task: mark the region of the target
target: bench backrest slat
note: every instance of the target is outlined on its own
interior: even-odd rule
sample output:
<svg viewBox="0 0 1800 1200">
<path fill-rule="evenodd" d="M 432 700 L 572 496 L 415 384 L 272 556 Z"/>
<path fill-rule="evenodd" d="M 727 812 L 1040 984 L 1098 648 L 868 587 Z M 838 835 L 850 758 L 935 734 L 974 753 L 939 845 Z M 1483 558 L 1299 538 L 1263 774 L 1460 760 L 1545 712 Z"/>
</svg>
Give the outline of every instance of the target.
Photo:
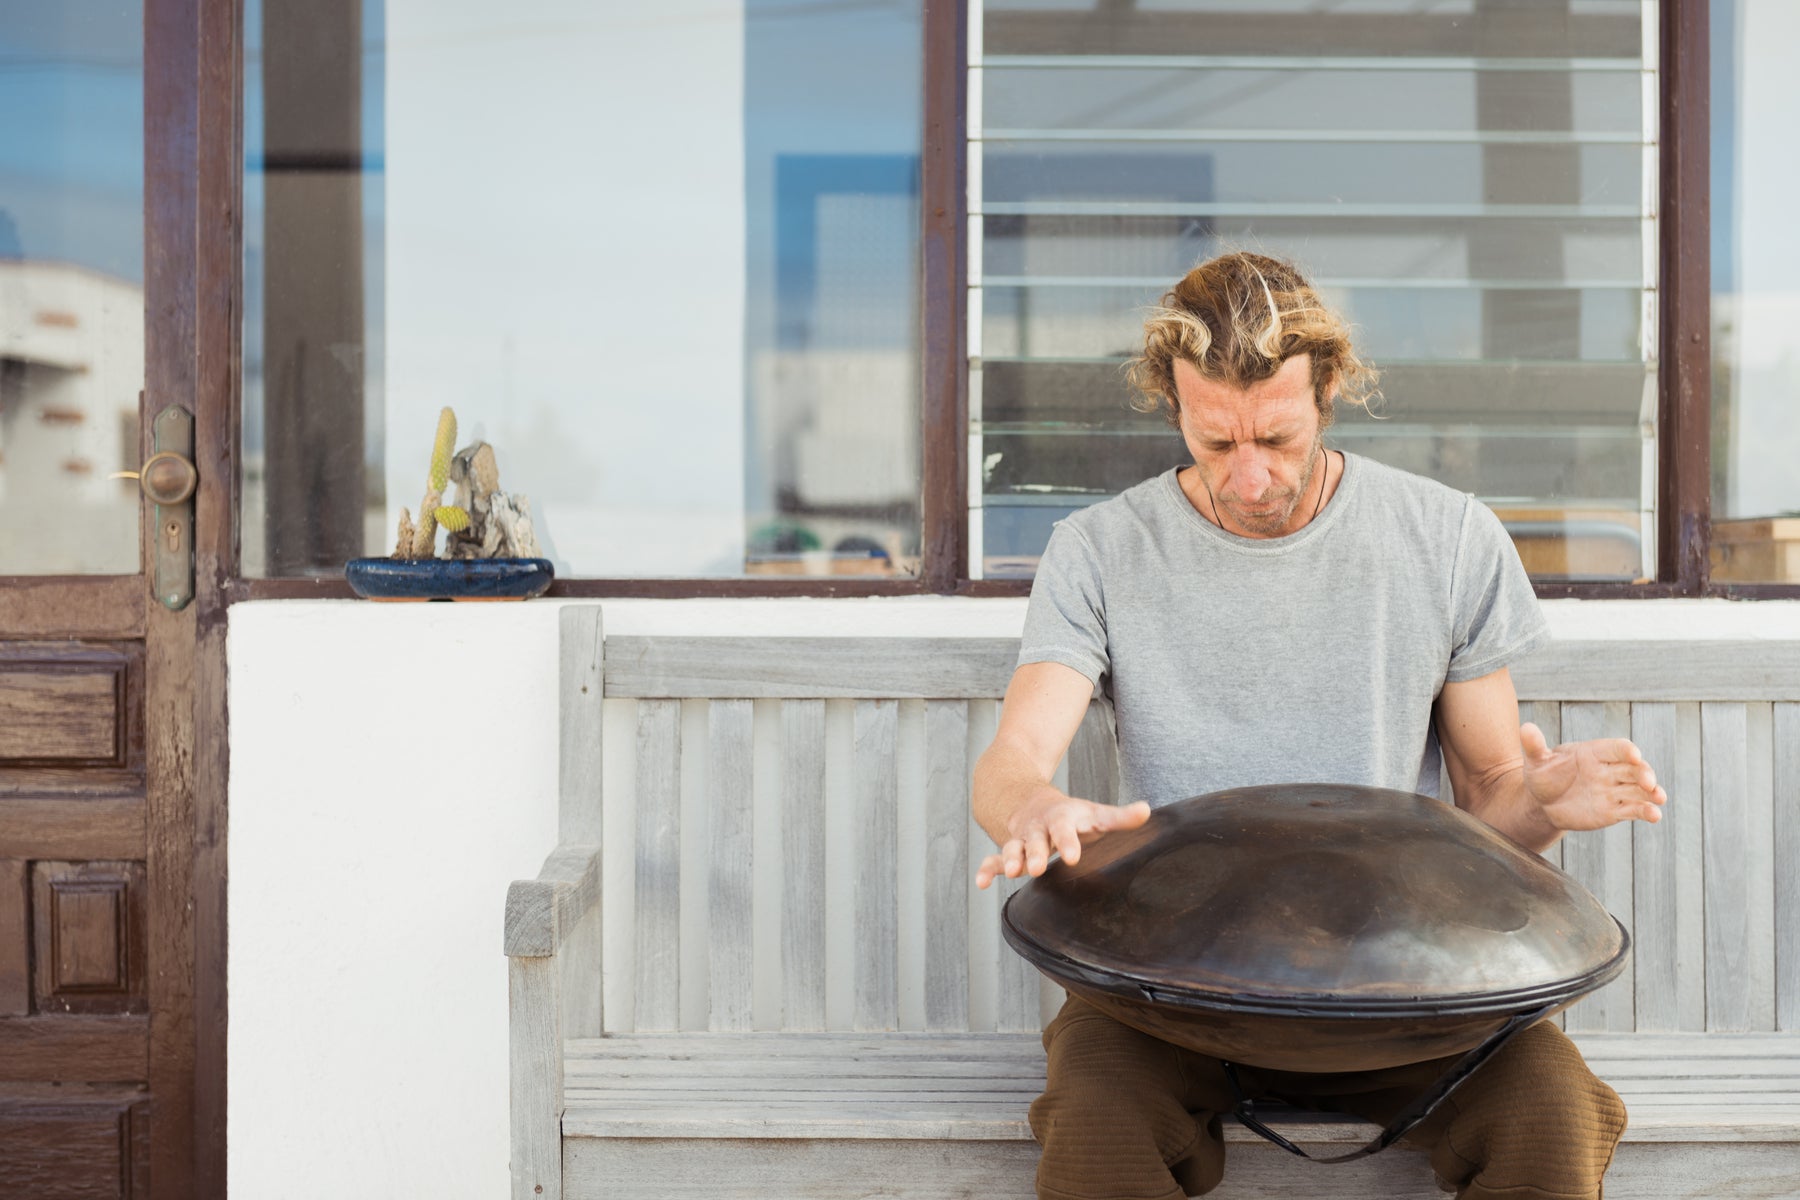
<svg viewBox="0 0 1800 1200">
<path fill-rule="evenodd" d="M 743 699 L 713 701 L 708 707 L 708 753 L 706 778 L 709 863 L 708 906 L 709 1029 L 725 1031 L 748 1031 L 752 1026 L 752 914 L 753 910 L 752 777 L 753 701 Z"/>
<path fill-rule="evenodd" d="M 853 1028 L 857 1030 L 894 1029 L 899 1025 L 898 963 L 899 925 L 898 898 L 898 799 L 897 774 L 898 702 L 894 700 L 859 700 L 854 702 L 853 825 L 855 871 L 852 886 L 855 923 Z"/>
<path fill-rule="evenodd" d="M 1800 1032 L 1800 703 L 1774 704 L 1772 724 L 1775 744 L 1772 787 L 1776 816 L 1770 859 L 1775 865 L 1772 900 L 1776 916 L 1775 947 L 1777 966 L 1775 1028 Z"/>
<path fill-rule="evenodd" d="M 1633 829 L 1632 866 L 1635 955 L 1635 1027 L 1648 1030 L 1697 1030 L 1705 1024 L 1705 981 L 1703 972 L 1693 968 L 1705 959 L 1704 890 L 1701 850 L 1701 815 L 1692 800 L 1702 795 L 1699 705 L 1647 702 L 1632 705 L 1632 737 L 1659 772 L 1661 782 L 1670 795 L 1682 799 L 1666 808 L 1664 819 L 1653 826 L 1639 825 Z"/>
<path fill-rule="evenodd" d="M 674 1030 L 680 1028 L 680 912 L 679 893 L 681 837 L 681 708 L 679 700 L 651 700 L 639 702 L 636 748 L 637 827 L 635 853 L 635 1027 L 640 1030 Z"/>
<path fill-rule="evenodd" d="M 1704 832 L 1707 1029 L 1742 1032 L 1773 1027 L 1773 976 L 1772 903 L 1759 894 L 1773 886 L 1772 870 L 1760 870 L 1772 836 L 1772 814 L 1767 810 L 1771 706 L 1718 702 L 1701 705 Z"/>
<path fill-rule="evenodd" d="M 826 1029 L 826 794 L 826 724 L 824 699 L 780 701 L 783 854 L 781 967 L 782 1029 L 814 1031 Z"/>
<path fill-rule="evenodd" d="M 969 705 L 966 700 L 927 700 L 924 705 L 926 834 L 924 1005 L 926 1030 L 957 1031 L 969 1028 L 969 910 L 967 884 L 971 870 L 968 837 L 971 765 L 968 759 Z"/>
<path fill-rule="evenodd" d="M 1564 840 L 1563 867 L 1584 883 L 1631 934 L 1633 925 L 1632 832 L 1630 824 L 1621 824 Z M 1630 705 L 1622 702 L 1572 703 L 1562 706 L 1561 737 L 1568 741 L 1630 737 Z M 1606 1031 L 1631 1030 L 1635 1024 L 1632 988 L 1605 988 L 1568 1012 L 1566 1026 L 1571 1031 Z"/>
</svg>

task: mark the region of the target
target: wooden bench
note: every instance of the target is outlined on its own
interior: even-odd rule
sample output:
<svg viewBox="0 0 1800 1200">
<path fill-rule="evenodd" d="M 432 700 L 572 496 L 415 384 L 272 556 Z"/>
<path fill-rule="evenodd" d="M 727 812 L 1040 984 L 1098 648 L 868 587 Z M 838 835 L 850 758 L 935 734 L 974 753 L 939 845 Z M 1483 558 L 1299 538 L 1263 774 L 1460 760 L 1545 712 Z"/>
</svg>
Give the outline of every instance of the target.
<svg viewBox="0 0 1800 1200">
<path fill-rule="evenodd" d="M 562 611 L 560 841 L 536 880 L 516 882 L 507 896 L 505 948 L 511 963 L 512 1184 L 515 1198 L 1031 1197 L 1037 1151 L 1024 1117 L 1044 1078 L 1039 1030 L 1061 995 L 1006 949 L 997 934 L 1000 891 L 975 892 L 970 877 L 987 842 L 968 818 L 968 772 L 993 729 L 1016 645 L 1005 639 L 616 637 L 603 640 L 598 604 Z M 1567 1014 L 1566 1025 L 1597 1070 L 1627 1098 L 1633 1122 L 1607 1181 L 1609 1198 L 1800 1196 L 1800 897 L 1791 866 L 1800 854 L 1800 646 L 1727 643 L 1576 643 L 1554 646 L 1517 671 L 1524 713 L 1561 739 L 1628 734 L 1644 746 L 1675 800 L 1664 823 L 1572 839 L 1561 857 L 1636 933 L 1634 970 Z M 1346 1167 L 1304 1164 L 1231 1124 L 1231 1165 L 1218 1197 L 1439 1198 L 1422 1157 L 1401 1149 Z M 1113 746 L 1106 712 L 1095 706 L 1061 770 L 1066 787 L 1103 800 L 1115 795 Z M 1293 1114 L 1282 1122 L 1295 1139 L 1332 1153 L 1367 1141 L 1372 1126 Z"/>
</svg>

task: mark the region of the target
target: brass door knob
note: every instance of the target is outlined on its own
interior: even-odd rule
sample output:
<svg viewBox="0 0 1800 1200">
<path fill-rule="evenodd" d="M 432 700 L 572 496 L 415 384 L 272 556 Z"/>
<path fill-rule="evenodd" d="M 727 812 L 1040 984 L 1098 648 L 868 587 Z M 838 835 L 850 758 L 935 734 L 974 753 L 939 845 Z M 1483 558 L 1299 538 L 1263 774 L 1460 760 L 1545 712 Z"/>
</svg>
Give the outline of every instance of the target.
<svg viewBox="0 0 1800 1200">
<path fill-rule="evenodd" d="M 144 495 L 157 504 L 167 506 L 181 504 L 193 495 L 197 487 L 198 473 L 194 463 L 179 453 L 165 451 L 154 455 L 144 463 L 140 471 L 140 486 Z"/>
</svg>

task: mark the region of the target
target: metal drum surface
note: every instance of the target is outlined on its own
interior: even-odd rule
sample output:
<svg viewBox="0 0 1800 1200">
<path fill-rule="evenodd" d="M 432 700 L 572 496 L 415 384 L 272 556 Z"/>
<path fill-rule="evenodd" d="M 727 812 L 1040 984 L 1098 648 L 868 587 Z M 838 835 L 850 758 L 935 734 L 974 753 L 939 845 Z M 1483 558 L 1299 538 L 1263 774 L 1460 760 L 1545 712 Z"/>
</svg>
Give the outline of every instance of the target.
<svg viewBox="0 0 1800 1200">
<path fill-rule="evenodd" d="M 1452 1055 L 1474 1048 L 1514 1017 L 1540 1009 L 1555 1012 L 1615 978 L 1628 962 L 1630 938 L 1592 894 L 1538 856 L 1448 803 L 1411 793 L 1345 785 L 1282 785 L 1218 791 L 1157 809 L 1139 830 L 1111 833 L 1085 848 L 1075 867 L 1059 861 L 1014 894 L 1003 909 L 1003 932 L 1013 948 L 1055 982 L 1134 1028 L 1213 1056 L 1272 1069 L 1314 1072 L 1371 1070 Z"/>
</svg>

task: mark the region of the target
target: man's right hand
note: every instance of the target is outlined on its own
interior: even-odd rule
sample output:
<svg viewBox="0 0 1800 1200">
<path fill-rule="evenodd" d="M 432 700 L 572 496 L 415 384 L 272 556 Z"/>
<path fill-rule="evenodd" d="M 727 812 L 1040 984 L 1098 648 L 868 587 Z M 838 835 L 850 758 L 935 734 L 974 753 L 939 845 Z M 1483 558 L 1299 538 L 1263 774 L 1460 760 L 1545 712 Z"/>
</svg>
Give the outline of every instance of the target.
<svg viewBox="0 0 1800 1200">
<path fill-rule="evenodd" d="M 1147 822 L 1151 809 L 1143 801 L 1121 808 L 1054 793 L 1020 808 L 1007 822 L 1009 837 L 996 854 L 986 856 L 975 875 L 978 888 L 986 889 L 997 876 L 1043 875 L 1053 850 L 1072 866 L 1080 860 L 1081 848 L 1110 831 L 1135 829 Z"/>
</svg>

